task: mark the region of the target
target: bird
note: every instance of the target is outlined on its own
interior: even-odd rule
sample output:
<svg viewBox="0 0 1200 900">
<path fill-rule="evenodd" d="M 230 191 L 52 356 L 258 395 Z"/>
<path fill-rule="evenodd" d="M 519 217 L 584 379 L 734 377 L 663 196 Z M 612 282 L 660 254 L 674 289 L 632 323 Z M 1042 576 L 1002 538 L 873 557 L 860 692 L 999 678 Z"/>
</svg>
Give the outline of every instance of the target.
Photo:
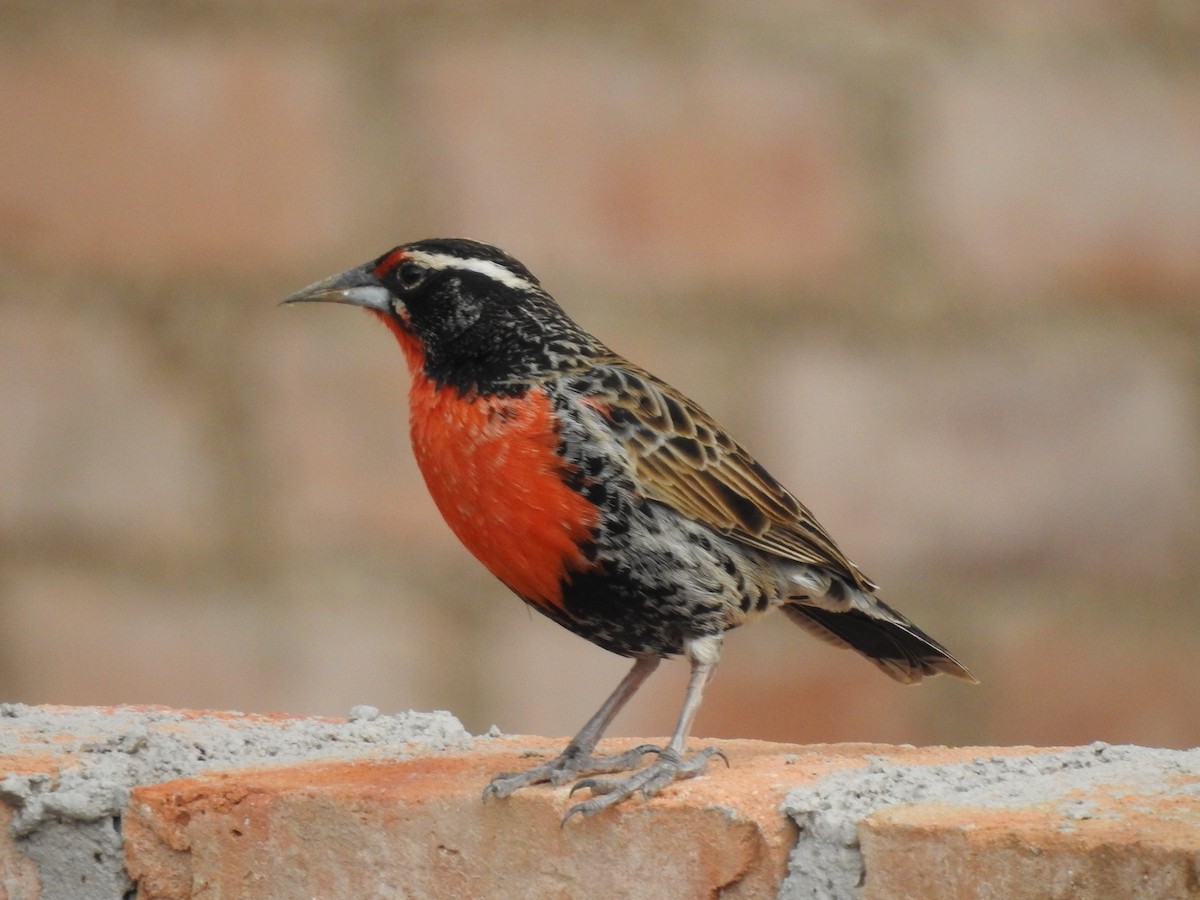
<svg viewBox="0 0 1200 900">
<path fill-rule="evenodd" d="M 304 288 L 281 302 L 334 302 L 364 308 L 392 331 L 411 375 L 408 401 L 412 449 L 432 499 L 456 537 L 495 577 L 532 608 L 577 635 L 634 663 L 624 678 L 558 756 L 525 771 L 497 773 L 484 790 L 485 801 L 543 782 L 589 792 L 563 816 L 596 814 L 640 793 L 646 800 L 677 780 L 701 776 L 714 756 L 729 762 L 717 746 L 687 752 L 691 727 L 721 654 L 724 633 L 776 609 L 807 632 L 837 647 L 854 649 L 898 682 L 909 684 L 940 672 L 972 683 L 978 681 L 947 649 L 877 596 L 878 586 L 847 558 L 809 510 L 694 401 L 643 368 L 623 358 L 574 321 L 524 264 L 495 246 L 464 238 L 433 238 L 398 245 L 379 257 Z M 664 746 L 642 744 L 611 756 L 595 755 L 597 744 L 614 719 L 665 658 L 684 656 L 691 668 L 677 724 Z"/>
</svg>

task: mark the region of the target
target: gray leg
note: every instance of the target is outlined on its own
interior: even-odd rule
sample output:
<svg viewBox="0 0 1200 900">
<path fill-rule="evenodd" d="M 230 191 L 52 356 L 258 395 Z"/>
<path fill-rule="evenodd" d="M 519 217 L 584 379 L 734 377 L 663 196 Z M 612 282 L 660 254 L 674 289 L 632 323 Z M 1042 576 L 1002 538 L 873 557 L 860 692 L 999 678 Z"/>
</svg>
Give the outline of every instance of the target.
<svg viewBox="0 0 1200 900">
<path fill-rule="evenodd" d="M 591 790 L 593 797 L 570 808 L 564 818 L 564 823 L 576 813 L 588 816 L 614 805 L 640 791 L 647 799 L 674 780 L 694 777 L 704 772 L 710 759 L 716 755 L 729 762 L 717 747 L 707 747 L 688 757 L 684 757 L 685 748 L 692 724 L 701 704 L 704 688 L 714 673 L 718 661 L 721 641 L 718 637 L 701 639 L 689 644 L 687 651 L 692 667 L 684 702 L 676 728 L 668 745 L 650 765 L 624 778 L 608 779 L 585 778 L 572 787 L 572 792 L 584 788 Z"/>
<path fill-rule="evenodd" d="M 646 753 L 658 752 L 659 748 L 652 745 L 641 745 L 618 755 L 598 758 L 591 755 L 600 738 L 623 707 L 661 663 L 659 657 L 637 657 L 633 666 L 616 688 L 557 758 L 523 772 L 503 773 L 496 776 L 484 790 L 484 799 L 491 797 L 506 797 L 522 787 L 543 782 L 559 785 L 584 775 L 623 772 L 635 768 Z"/>
</svg>

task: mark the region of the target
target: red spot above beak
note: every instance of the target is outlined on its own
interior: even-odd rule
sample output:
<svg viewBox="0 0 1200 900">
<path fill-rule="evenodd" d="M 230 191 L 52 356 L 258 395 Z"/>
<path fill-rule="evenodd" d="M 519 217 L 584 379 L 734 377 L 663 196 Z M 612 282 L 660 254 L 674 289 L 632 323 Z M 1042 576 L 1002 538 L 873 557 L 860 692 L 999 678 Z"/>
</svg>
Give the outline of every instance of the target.
<svg viewBox="0 0 1200 900">
<path fill-rule="evenodd" d="M 396 249 L 384 256 L 376 265 L 373 271 L 376 278 L 382 278 L 389 273 L 395 270 L 406 257 L 406 251 L 402 249 Z"/>
</svg>

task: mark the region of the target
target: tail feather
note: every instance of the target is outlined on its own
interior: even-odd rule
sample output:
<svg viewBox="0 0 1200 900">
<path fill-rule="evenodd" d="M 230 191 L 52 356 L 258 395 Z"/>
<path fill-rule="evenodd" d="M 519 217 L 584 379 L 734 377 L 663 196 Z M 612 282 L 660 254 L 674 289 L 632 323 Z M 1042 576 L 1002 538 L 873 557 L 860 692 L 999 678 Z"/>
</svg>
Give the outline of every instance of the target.
<svg viewBox="0 0 1200 900">
<path fill-rule="evenodd" d="M 902 683 L 919 683 L 926 675 L 947 674 L 976 684 L 978 680 L 939 643 L 877 598 L 871 597 L 871 613 L 864 611 L 860 604 L 848 605 L 842 612 L 793 601 L 784 605 L 783 610 L 792 621 L 815 636 L 838 647 L 854 649 L 869 659 L 889 676 Z"/>
</svg>

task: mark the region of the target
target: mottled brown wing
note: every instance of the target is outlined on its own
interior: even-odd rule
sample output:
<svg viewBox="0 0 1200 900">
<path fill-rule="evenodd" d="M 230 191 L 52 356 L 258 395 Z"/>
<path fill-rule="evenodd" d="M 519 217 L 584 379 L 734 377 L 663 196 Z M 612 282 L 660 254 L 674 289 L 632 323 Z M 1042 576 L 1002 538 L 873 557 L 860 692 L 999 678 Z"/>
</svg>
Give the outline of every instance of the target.
<svg viewBox="0 0 1200 900">
<path fill-rule="evenodd" d="M 871 591 L 875 586 L 845 557 L 814 516 L 695 403 L 661 380 L 618 358 L 600 374 L 598 392 L 591 398 L 601 407 L 629 451 L 636 478 L 647 495 L 733 539 L 760 550 L 801 563 L 824 566 L 849 576 L 857 585 Z"/>
</svg>

